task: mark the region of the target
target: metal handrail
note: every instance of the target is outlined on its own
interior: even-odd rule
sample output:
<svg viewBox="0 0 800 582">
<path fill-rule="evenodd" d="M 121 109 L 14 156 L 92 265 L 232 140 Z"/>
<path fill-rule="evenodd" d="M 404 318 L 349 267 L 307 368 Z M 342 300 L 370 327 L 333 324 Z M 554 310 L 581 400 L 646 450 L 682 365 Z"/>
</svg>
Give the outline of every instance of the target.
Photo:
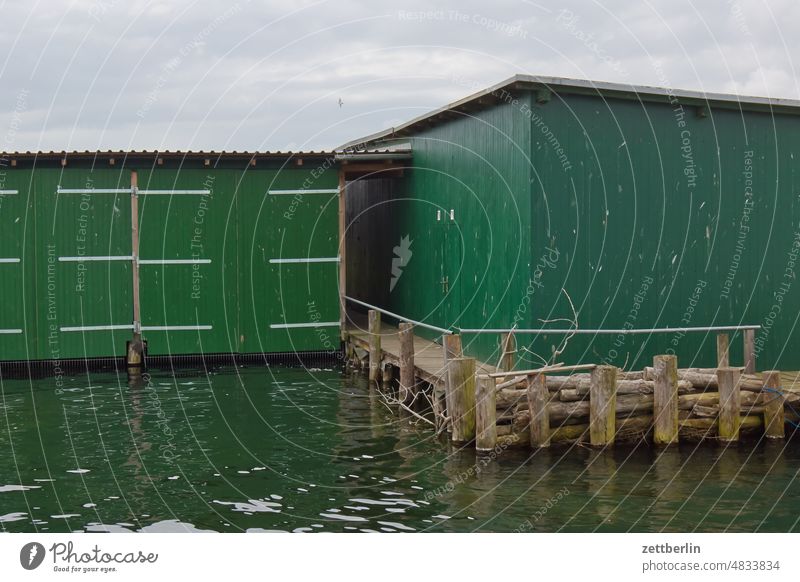
<svg viewBox="0 0 800 582">
<path fill-rule="evenodd" d="M 605 334 L 614 335 L 666 333 L 714 332 L 756 330 L 761 329 L 761 325 L 742 325 L 740 326 L 718 326 L 696 327 L 657 328 L 645 329 L 520 329 L 516 328 L 510 329 L 476 329 L 458 328 L 461 333 L 476 334 L 492 333 L 539 334 L 545 335 L 550 334 L 564 335 L 573 334 Z"/>
<path fill-rule="evenodd" d="M 362 301 L 348 296 L 343 296 L 347 301 L 378 311 L 384 314 L 399 320 L 400 321 L 410 323 L 414 325 L 426 328 L 446 334 L 450 334 L 454 333 L 450 330 L 428 324 L 410 319 L 376 306 L 367 303 Z"/>
</svg>

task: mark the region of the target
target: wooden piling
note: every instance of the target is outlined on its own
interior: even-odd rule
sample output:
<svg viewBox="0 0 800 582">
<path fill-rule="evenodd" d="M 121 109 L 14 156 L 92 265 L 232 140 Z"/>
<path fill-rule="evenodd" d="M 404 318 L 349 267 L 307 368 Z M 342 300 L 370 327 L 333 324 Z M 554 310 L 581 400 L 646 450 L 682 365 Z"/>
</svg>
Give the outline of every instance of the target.
<svg viewBox="0 0 800 582">
<path fill-rule="evenodd" d="M 500 345 L 501 353 L 500 364 L 500 368 L 504 371 L 508 372 L 514 369 L 516 357 L 516 340 L 513 332 L 501 334 Z"/>
<path fill-rule="evenodd" d="M 476 449 L 479 451 L 493 451 L 497 443 L 496 402 L 496 389 L 495 380 L 485 375 L 482 375 L 477 378 L 475 399 L 476 403 Z"/>
<path fill-rule="evenodd" d="M 126 343 L 126 366 L 128 367 L 129 373 L 140 373 L 144 363 L 144 343 L 140 340 L 131 340 Z"/>
<path fill-rule="evenodd" d="M 765 436 L 768 438 L 784 438 L 785 434 L 784 398 L 780 391 L 781 380 L 780 379 L 780 372 L 772 370 L 763 372 L 764 387 L 762 390 L 762 397 L 764 405 L 764 416 Z"/>
<path fill-rule="evenodd" d="M 141 322 L 139 255 L 140 245 L 139 222 L 138 202 L 139 198 L 138 181 L 138 172 L 135 170 L 131 170 L 131 194 L 130 198 L 131 218 L 131 264 L 132 282 L 133 332 L 131 344 L 136 349 L 140 348 L 142 343 Z"/>
<path fill-rule="evenodd" d="M 475 435 L 475 380 L 476 362 L 474 358 L 456 358 L 449 361 L 447 369 L 450 407 L 448 411 L 448 415 L 452 429 L 452 441 L 457 442 L 468 442 L 474 439 Z"/>
<path fill-rule="evenodd" d="M 380 376 L 382 388 L 387 393 L 391 391 L 393 387 L 392 384 L 394 376 L 394 366 L 388 363 L 384 362 L 381 368 Z"/>
<path fill-rule="evenodd" d="M 443 364 L 445 372 L 444 376 L 445 392 L 445 411 L 447 416 L 451 421 L 447 427 L 447 432 L 452 432 L 452 417 L 449 412 L 453 409 L 450 400 L 451 393 L 449 375 L 447 372 L 449 361 L 453 359 L 463 357 L 463 351 L 461 337 L 459 334 L 447 334 L 442 337 L 443 355 Z M 441 408 L 441 398 L 434 397 L 434 405 Z"/>
<path fill-rule="evenodd" d="M 414 399 L 416 395 L 416 384 L 415 373 L 413 331 L 413 325 L 402 321 L 399 325 L 400 352 L 399 357 L 400 374 L 399 381 L 399 400 L 408 406 Z"/>
<path fill-rule="evenodd" d="M 744 359 L 745 373 L 750 374 L 754 374 L 756 369 L 755 352 L 755 329 L 747 329 L 743 331 L 743 347 Z"/>
<path fill-rule="evenodd" d="M 654 443 L 658 445 L 666 445 L 678 442 L 679 423 L 678 418 L 678 384 L 677 357 L 673 355 L 660 355 L 654 357 L 653 365 L 655 374 L 654 393 Z"/>
<path fill-rule="evenodd" d="M 717 333 L 717 368 L 730 367 L 729 348 L 729 337 L 727 333 Z"/>
<path fill-rule="evenodd" d="M 589 427 L 591 446 L 603 446 L 613 444 L 616 426 L 615 422 L 616 396 L 616 379 L 617 371 L 616 367 L 606 365 L 596 366 L 591 375 L 590 398 L 590 418 Z"/>
<path fill-rule="evenodd" d="M 381 355 L 381 338 L 380 334 L 381 328 L 381 313 L 375 310 L 369 310 L 368 315 L 369 349 L 369 381 L 376 381 L 380 378 L 382 353 Z"/>
<path fill-rule="evenodd" d="M 739 385 L 741 373 L 738 368 L 725 367 L 717 369 L 720 405 L 718 421 L 719 425 L 719 435 L 722 440 L 735 441 L 739 439 L 740 428 L 741 394 Z"/>
<path fill-rule="evenodd" d="M 548 447 L 550 444 L 550 418 L 548 408 L 550 397 L 546 382 L 546 378 L 544 374 L 536 374 L 527 378 L 527 397 L 530 413 L 530 442 L 532 447 Z"/>
</svg>

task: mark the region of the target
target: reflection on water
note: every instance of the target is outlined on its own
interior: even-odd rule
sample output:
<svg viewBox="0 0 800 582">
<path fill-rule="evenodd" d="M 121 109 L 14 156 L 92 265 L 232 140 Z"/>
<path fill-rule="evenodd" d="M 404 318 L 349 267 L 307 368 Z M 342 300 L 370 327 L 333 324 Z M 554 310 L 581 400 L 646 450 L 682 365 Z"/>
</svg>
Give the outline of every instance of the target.
<svg viewBox="0 0 800 582">
<path fill-rule="evenodd" d="M 459 449 L 435 439 L 428 427 L 394 417 L 363 378 L 343 375 L 340 371 L 281 368 L 226 368 L 209 372 L 155 373 L 130 383 L 125 375 L 95 374 L 69 378 L 59 390 L 52 379 L 0 380 L 0 531 L 184 532 L 229 531 L 383 531 L 795 531 L 798 518 L 794 509 L 800 489 L 795 478 L 800 462 L 800 443 L 791 441 L 727 446 L 710 443 L 661 450 L 643 446 L 597 451 L 581 446 L 536 451 L 507 449 L 488 462 L 476 458 L 474 449 Z"/>
</svg>

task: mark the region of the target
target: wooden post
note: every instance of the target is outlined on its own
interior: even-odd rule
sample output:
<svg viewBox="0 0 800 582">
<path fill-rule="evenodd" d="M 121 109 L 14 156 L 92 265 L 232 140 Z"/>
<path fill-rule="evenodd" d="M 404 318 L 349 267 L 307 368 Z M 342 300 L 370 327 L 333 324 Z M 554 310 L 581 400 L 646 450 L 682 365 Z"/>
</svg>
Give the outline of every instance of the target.
<svg viewBox="0 0 800 582">
<path fill-rule="evenodd" d="M 658 445 L 665 445 L 678 442 L 679 427 L 678 416 L 678 390 L 677 357 L 673 355 L 660 355 L 654 357 L 653 365 L 655 378 L 654 387 L 654 443 Z"/>
<path fill-rule="evenodd" d="M 739 385 L 741 373 L 738 368 L 723 367 L 717 370 L 720 406 L 718 425 L 720 439 L 728 441 L 735 441 L 739 440 L 741 405 L 741 393 Z"/>
<path fill-rule="evenodd" d="M 513 332 L 501 334 L 500 349 L 501 349 L 500 368 L 504 371 L 510 371 L 514 369 L 516 357 L 516 340 Z"/>
<path fill-rule="evenodd" d="M 725 368 L 730 366 L 729 349 L 729 337 L 727 333 L 717 333 L 717 368 Z"/>
<path fill-rule="evenodd" d="M 394 374 L 394 368 L 391 364 L 385 363 L 385 365 L 381 367 L 380 377 L 383 390 L 387 392 L 391 391 L 392 387 L 392 383 Z"/>
<path fill-rule="evenodd" d="M 550 444 L 550 422 L 548 408 L 550 397 L 546 384 L 546 378 L 544 374 L 536 374 L 527 378 L 527 397 L 530 414 L 530 442 L 532 447 L 548 447 Z"/>
<path fill-rule="evenodd" d="M 476 449 L 479 451 L 491 451 L 495 449 L 497 442 L 496 411 L 496 387 L 495 380 L 483 374 L 477 379 L 475 399 L 476 403 Z"/>
<path fill-rule="evenodd" d="M 346 178 L 344 170 L 339 170 L 339 177 L 338 219 L 339 243 L 339 261 L 338 270 L 339 282 L 340 316 L 340 332 L 342 341 L 346 338 L 347 313 L 346 294 L 346 203 L 345 195 L 346 191 Z"/>
<path fill-rule="evenodd" d="M 780 371 L 766 371 L 763 373 L 764 387 L 762 390 L 762 396 L 764 404 L 764 416 L 765 436 L 768 438 L 784 438 L 785 432 L 784 398 L 780 391 L 781 382 L 780 375 Z"/>
<path fill-rule="evenodd" d="M 603 446 L 612 444 L 615 436 L 616 390 L 616 381 L 617 371 L 616 367 L 606 365 L 596 366 L 591 375 L 590 394 L 590 415 L 589 428 L 591 446 Z"/>
<path fill-rule="evenodd" d="M 756 369 L 755 346 L 755 329 L 746 329 L 743 333 L 744 351 L 743 349 L 744 357 L 745 374 L 754 374 Z"/>
<path fill-rule="evenodd" d="M 452 406 L 448 411 L 448 415 L 451 421 L 452 431 L 452 440 L 456 442 L 468 442 L 475 438 L 475 380 L 476 362 L 474 358 L 457 358 L 448 361 L 448 374 L 450 394 L 450 402 Z"/>
<path fill-rule="evenodd" d="M 144 350 L 141 333 L 140 277 L 139 272 L 139 247 L 138 200 L 138 174 L 137 170 L 131 170 L 131 192 L 130 196 L 131 214 L 131 256 L 132 280 L 133 328 L 132 340 L 127 343 L 126 350 L 126 363 L 129 368 L 137 368 L 142 366 Z"/>
<path fill-rule="evenodd" d="M 382 356 L 381 351 L 381 338 L 380 334 L 381 328 L 381 319 L 380 312 L 373 310 L 369 310 L 368 315 L 369 351 L 369 381 L 377 381 L 380 377 L 380 369 Z"/>
<path fill-rule="evenodd" d="M 399 400 L 404 404 L 408 405 L 413 401 L 416 396 L 416 389 L 413 334 L 413 325 L 402 321 L 399 325 L 399 338 L 400 344 L 399 363 L 400 367 L 399 388 Z"/>
<path fill-rule="evenodd" d="M 452 391 L 450 387 L 449 373 L 447 373 L 448 365 L 450 360 L 463 357 L 463 351 L 461 337 L 459 334 L 445 334 L 442 339 L 445 374 L 445 409 L 446 414 L 451 420 L 447 428 L 448 432 L 452 432 L 453 422 L 450 413 L 452 409 L 452 404 L 450 400 Z"/>
</svg>

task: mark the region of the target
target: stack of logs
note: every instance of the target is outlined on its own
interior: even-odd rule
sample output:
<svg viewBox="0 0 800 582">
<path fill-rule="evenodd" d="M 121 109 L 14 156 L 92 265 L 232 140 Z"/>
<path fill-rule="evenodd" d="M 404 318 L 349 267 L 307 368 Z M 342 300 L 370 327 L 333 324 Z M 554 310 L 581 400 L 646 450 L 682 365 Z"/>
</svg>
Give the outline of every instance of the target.
<svg viewBox="0 0 800 582">
<path fill-rule="evenodd" d="M 763 429 L 767 437 L 784 438 L 785 404 L 800 399 L 800 395 L 781 393 L 779 371 L 769 371 L 758 375 L 742 373 L 742 368 L 678 369 L 676 356 L 655 356 L 653 366 L 634 372 L 623 372 L 612 366 L 591 366 L 591 372 L 558 375 L 584 366 L 545 369 L 498 384 L 496 379 L 509 376 L 505 374 L 477 376 L 474 388 L 452 373 L 459 368 L 458 360 L 450 364 L 448 388 L 452 390 L 475 390 L 475 421 L 457 407 L 449 414 L 453 427 L 453 440 L 465 442 L 474 439 L 479 450 L 493 450 L 496 446 L 527 445 L 544 448 L 552 443 L 586 442 L 596 447 L 651 438 L 658 445 L 707 438 L 736 441 L 742 433 Z M 450 397 L 449 401 L 459 402 L 459 397 Z"/>
<path fill-rule="evenodd" d="M 744 330 L 745 367 L 730 367 L 728 335 L 722 332 L 717 337 L 717 368 L 693 368 L 679 369 L 675 355 L 656 355 L 652 366 L 640 371 L 624 371 L 605 365 L 552 366 L 536 370 L 514 371 L 514 334 L 505 334 L 501 341 L 501 365 L 505 372 L 476 376 L 476 359 L 464 357 L 459 334 L 445 335 L 443 339 L 444 365 L 442 378 L 420 378 L 433 386 L 432 406 L 437 430 L 444 429 L 443 418 L 453 441 L 460 443 L 474 442 L 478 450 L 487 451 L 514 445 L 546 447 L 553 443 L 585 442 L 594 446 L 607 446 L 613 443 L 651 440 L 656 444 L 669 444 L 684 440 L 719 439 L 725 441 L 738 441 L 741 434 L 762 432 L 767 438 L 784 438 L 785 419 L 800 420 L 791 405 L 800 399 L 800 394 L 782 392 L 779 371 L 769 371 L 755 374 L 754 337 L 752 330 Z M 418 385 L 415 377 L 413 325 L 401 322 L 399 331 L 400 345 L 399 357 L 390 361 L 399 368 L 399 403 L 404 404 L 415 402 Z M 380 339 L 380 313 L 370 310 L 366 346 L 370 381 L 380 380 L 385 361 Z M 391 374 L 383 374 L 384 383 L 391 382 Z M 363 357 L 353 354 L 352 358 L 360 364 Z M 352 352 L 356 344 L 348 344 Z"/>
</svg>

